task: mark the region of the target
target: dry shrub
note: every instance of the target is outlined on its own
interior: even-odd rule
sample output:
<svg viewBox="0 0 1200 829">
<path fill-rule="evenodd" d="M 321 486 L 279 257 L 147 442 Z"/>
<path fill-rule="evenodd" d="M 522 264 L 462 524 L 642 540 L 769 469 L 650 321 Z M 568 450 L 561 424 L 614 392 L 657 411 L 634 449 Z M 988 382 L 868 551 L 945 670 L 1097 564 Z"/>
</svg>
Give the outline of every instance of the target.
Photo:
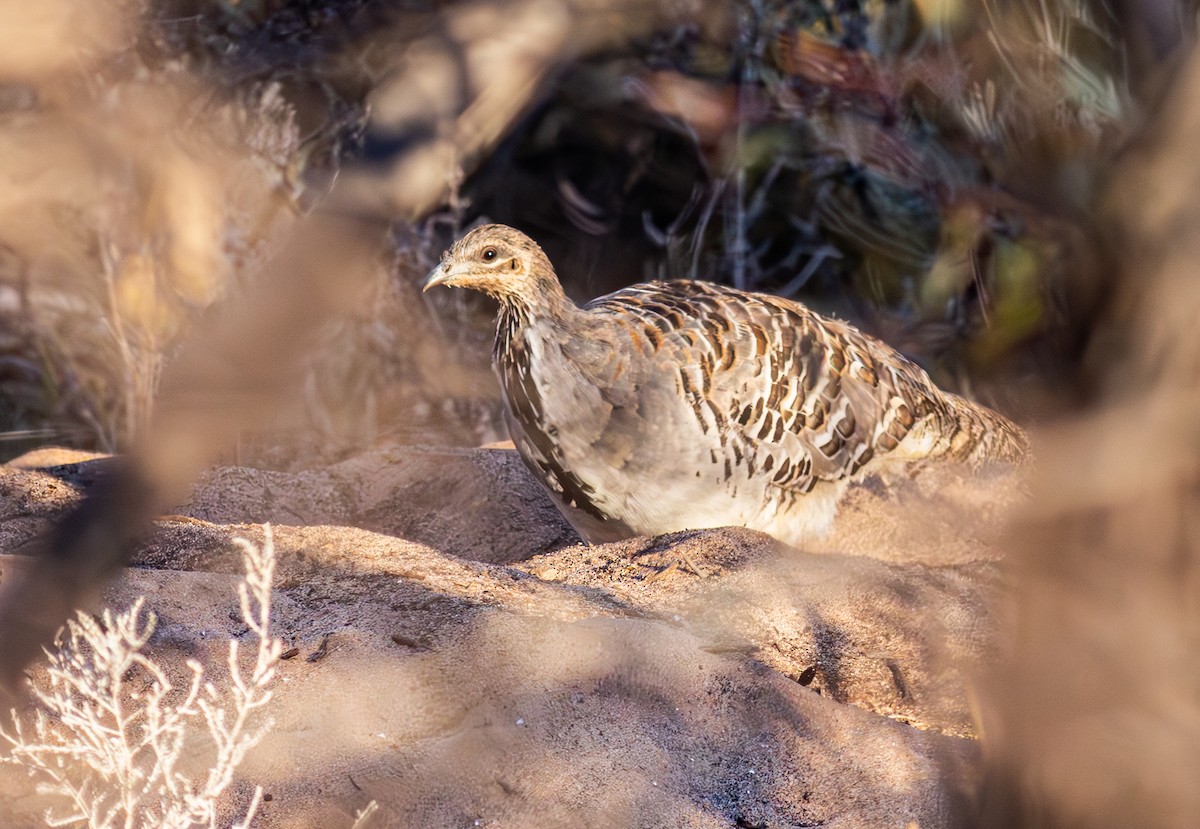
<svg viewBox="0 0 1200 829">
<path fill-rule="evenodd" d="M 66 805 L 47 809 L 45 820 L 52 826 L 81 824 L 91 829 L 150 827 L 184 829 L 198 824 L 216 827 L 224 795 L 245 755 L 261 738 L 271 724 L 251 725 L 258 713 L 271 699 L 270 685 L 281 650 L 281 641 L 270 636 L 269 623 L 275 556 L 270 526 L 266 525 L 262 548 L 239 538 L 247 573 L 237 588 L 242 619 L 258 642 L 249 672 L 242 667 L 237 639 L 229 641 L 228 674 L 218 687 L 198 661 L 188 660 L 189 678 L 179 686 L 172 682 L 166 669 L 143 651 L 155 631 L 156 618 L 153 612 L 144 613 L 144 596 L 119 614 L 106 608 L 98 619 L 79 611 L 48 654 L 45 681 L 30 681 L 36 708 L 31 726 L 13 710 L 11 733 L 0 727 L 0 736 L 12 747 L 5 761 L 23 765 L 39 783 L 38 791 Z M 198 736 L 211 743 L 199 777 L 187 766 L 197 749 Z M 263 795 L 257 788 L 240 826 L 248 825 Z"/>
<path fill-rule="evenodd" d="M 219 95 L 176 62 L 151 70 L 137 58 L 138 8 L 132 3 L 77 3 L 57 0 L 43 4 L 5 4 L 14 11 L 0 36 L 0 78 L 10 79 L 8 106 L 0 109 L 0 176 L 7 182 L 0 197 L 0 314 L 7 332 L 0 357 L 23 371 L 0 373 L 0 383 L 17 390 L 40 384 L 43 397 L 0 412 L 0 428 L 53 428 L 71 443 L 111 449 L 127 444 L 148 422 L 163 364 L 197 312 L 213 303 L 286 215 L 293 196 L 289 170 L 299 144 L 291 108 L 273 85 L 243 89 L 239 98 Z"/>
</svg>

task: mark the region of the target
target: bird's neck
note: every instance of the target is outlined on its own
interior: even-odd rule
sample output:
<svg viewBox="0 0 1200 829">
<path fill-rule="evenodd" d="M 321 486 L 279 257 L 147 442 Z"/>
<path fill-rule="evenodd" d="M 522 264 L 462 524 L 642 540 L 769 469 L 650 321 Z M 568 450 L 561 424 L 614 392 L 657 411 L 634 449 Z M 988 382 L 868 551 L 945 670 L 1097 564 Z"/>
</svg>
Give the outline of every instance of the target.
<svg viewBox="0 0 1200 829">
<path fill-rule="evenodd" d="M 603 371 L 612 361 L 614 336 L 609 322 L 575 304 L 560 290 L 539 295 L 537 303 L 502 302 L 493 356 L 498 365 L 520 363 L 534 352 L 542 354 L 542 359 L 550 359 L 552 355 L 560 355 L 573 365 L 575 370 L 587 375 L 595 371 Z"/>
<path fill-rule="evenodd" d="M 500 326 L 502 331 L 506 328 L 512 332 L 534 325 L 552 330 L 568 332 L 586 324 L 587 314 L 566 296 L 558 281 L 548 281 L 532 299 L 517 294 L 500 298 Z"/>
</svg>

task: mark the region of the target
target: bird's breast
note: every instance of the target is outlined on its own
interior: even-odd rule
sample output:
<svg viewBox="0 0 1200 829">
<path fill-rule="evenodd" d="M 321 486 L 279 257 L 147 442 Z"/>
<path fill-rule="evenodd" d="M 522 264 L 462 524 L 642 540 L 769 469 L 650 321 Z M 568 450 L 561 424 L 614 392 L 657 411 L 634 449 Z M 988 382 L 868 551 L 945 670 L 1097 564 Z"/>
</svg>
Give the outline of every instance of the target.
<svg viewBox="0 0 1200 829">
<path fill-rule="evenodd" d="M 676 528 L 750 524 L 763 509 L 765 483 L 753 480 L 754 459 L 728 442 L 735 440 L 726 418 L 698 407 L 687 390 L 700 391 L 703 383 L 672 363 L 672 355 L 634 360 L 597 340 L 580 359 L 580 344 L 536 329 L 523 331 L 502 350 L 496 366 L 508 406 L 509 430 L 526 463 L 567 506 L 602 520 L 616 520 L 636 533 L 654 534 Z"/>
</svg>

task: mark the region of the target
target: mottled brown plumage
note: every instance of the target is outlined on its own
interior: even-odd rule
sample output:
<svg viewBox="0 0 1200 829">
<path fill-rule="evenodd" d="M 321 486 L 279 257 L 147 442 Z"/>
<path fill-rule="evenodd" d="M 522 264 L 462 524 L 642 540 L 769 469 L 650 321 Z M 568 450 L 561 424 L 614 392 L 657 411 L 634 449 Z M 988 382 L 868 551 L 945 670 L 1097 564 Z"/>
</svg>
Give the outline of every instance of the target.
<svg viewBox="0 0 1200 829">
<path fill-rule="evenodd" d="M 936 387 L 925 372 L 885 344 L 842 322 L 822 317 L 796 302 L 702 282 L 659 282 L 636 285 L 578 307 L 565 296 L 546 254 L 523 233 L 498 224 L 474 229 L 450 249 L 425 286 L 454 285 L 484 291 L 501 302 L 493 360 L 504 393 L 512 438 L 526 463 L 558 497 L 566 514 L 589 542 L 702 527 L 743 524 L 795 544 L 827 530 L 846 485 L 854 476 L 896 463 L 940 456 L 972 463 L 1021 461 L 1027 450 L 1022 430 L 999 414 Z"/>
</svg>

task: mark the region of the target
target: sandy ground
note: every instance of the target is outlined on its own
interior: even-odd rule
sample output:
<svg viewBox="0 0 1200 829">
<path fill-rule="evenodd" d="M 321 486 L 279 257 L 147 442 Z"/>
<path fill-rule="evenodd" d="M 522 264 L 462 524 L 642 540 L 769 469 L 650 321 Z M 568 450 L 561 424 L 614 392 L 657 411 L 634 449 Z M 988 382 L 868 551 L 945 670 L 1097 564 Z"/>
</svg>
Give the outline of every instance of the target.
<svg viewBox="0 0 1200 829">
<path fill-rule="evenodd" d="M 368 825 L 380 827 L 933 827 L 954 825 L 977 789 L 980 761 L 971 709 L 971 675 L 993 652 L 994 604 L 1003 589 L 992 539 L 1018 492 L 1005 478 L 960 480 L 955 470 L 929 469 L 904 486 L 872 480 L 849 493 L 833 536 L 805 550 L 787 549 L 763 534 L 737 529 L 697 531 L 596 546 L 583 546 L 511 450 L 390 447 L 321 470 L 287 473 L 230 467 L 211 470 L 102 600 L 121 608 L 141 594 L 160 620 L 151 653 L 172 666 L 197 657 L 219 674 L 228 637 L 245 637 L 234 590 L 241 564 L 232 537 L 262 540 L 262 522 L 273 523 L 279 560 L 273 611 L 275 631 L 296 654 L 282 663 L 269 711 L 274 726 L 241 767 L 232 800 L 244 802 L 256 783 L 270 795 L 255 824 L 264 827 L 350 827 L 355 812 L 374 799 L 381 808 Z M 0 569 L 19 567 L 22 546 L 104 471 L 105 459 L 41 451 L 0 469 Z M 44 804 L 17 769 L 0 766 L 0 814 L 6 827 L 35 826 Z"/>
</svg>

